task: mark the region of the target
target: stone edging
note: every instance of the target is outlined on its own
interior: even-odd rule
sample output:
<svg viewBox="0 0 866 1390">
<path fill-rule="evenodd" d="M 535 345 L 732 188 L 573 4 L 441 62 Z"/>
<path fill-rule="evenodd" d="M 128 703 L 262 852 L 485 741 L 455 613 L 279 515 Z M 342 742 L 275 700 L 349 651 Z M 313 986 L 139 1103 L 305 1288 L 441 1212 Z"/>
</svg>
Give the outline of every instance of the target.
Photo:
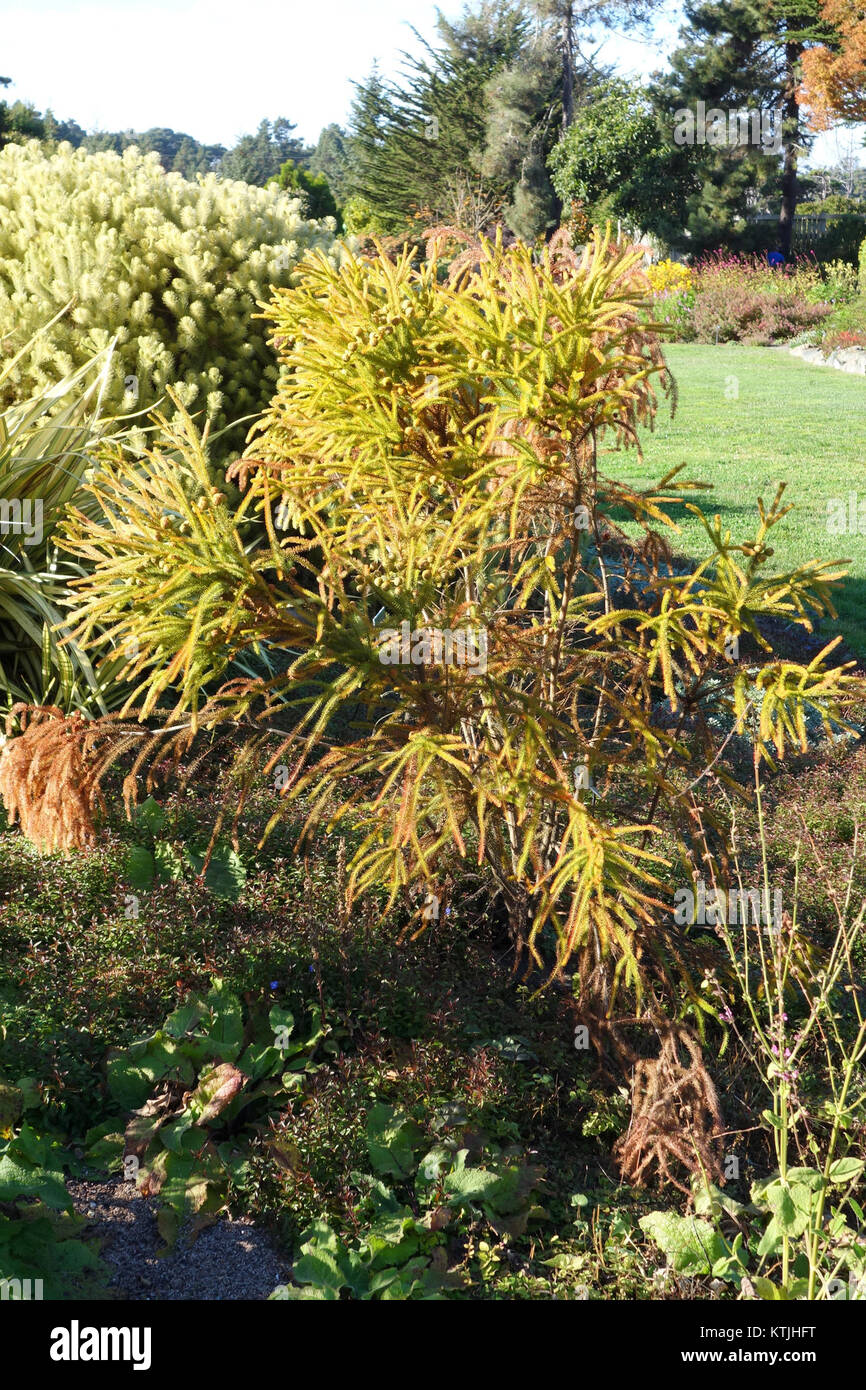
<svg viewBox="0 0 866 1390">
<path fill-rule="evenodd" d="M 866 375 L 866 348 L 854 347 L 838 349 L 825 356 L 817 346 L 801 345 L 790 349 L 790 354 L 798 357 L 812 365 L 830 366 L 849 373 Z"/>
</svg>

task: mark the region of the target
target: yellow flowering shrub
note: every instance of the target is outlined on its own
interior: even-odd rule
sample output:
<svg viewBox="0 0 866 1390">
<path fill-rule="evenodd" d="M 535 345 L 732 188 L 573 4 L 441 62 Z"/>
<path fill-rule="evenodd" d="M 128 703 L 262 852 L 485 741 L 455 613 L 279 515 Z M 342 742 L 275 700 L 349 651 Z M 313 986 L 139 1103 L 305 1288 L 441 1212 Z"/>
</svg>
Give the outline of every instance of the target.
<svg viewBox="0 0 866 1390">
<path fill-rule="evenodd" d="M 657 295 L 673 292 L 686 291 L 692 287 L 692 274 L 688 267 L 667 258 L 648 267 L 646 273 L 651 285 L 653 294 Z"/>
</svg>

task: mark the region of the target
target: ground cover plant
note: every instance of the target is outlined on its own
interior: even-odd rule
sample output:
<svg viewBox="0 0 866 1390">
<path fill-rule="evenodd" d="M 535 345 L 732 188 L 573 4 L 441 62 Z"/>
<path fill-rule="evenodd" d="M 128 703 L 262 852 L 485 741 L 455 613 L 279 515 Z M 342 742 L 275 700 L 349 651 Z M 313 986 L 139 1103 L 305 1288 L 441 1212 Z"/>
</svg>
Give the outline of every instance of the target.
<svg viewBox="0 0 866 1390">
<path fill-rule="evenodd" d="M 340 1276 L 307 1261 L 303 1245 L 345 1271 L 342 1298 L 365 1296 L 376 1273 L 383 1276 L 372 1296 L 471 1298 L 727 1298 L 750 1296 L 746 1287 L 686 1252 L 709 1224 L 731 1248 L 741 1226 L 754 1252 L 767 1226 L 749 1192 L 776 1168 L 766 1080 L 749 1053 L 749 1015 L 726 968 L 727 949 L 714 933 L 712 961 L 736 1023 L 708 1024 L 729 1149 L 740 1158 L 740 1175 L 697 1195 L 691 1209 L 674 1190 L 635 1189 L 617 1179 L 612 1150 L 629 1125 L 628 1087 L 576 1043 L 577 1016 L 571 986 L 532 997 L 532 988 L 515 985 L 508 934 L 470 880 L 418 938 L 399 944 L 391 927 L 357 906 L 347 924 L 344 899 L 346 851 L 337 835 L 326 838 L 306 866 L 291 853 L 304 808 L 249 859 L 245 890 L 237 900 L 209 899 L 190 870 L 137 894 L 137 914 L 132 916 L 126 854 L 140 836 L 113 795 L 104 835 L 94 852 L 44 858 L 9 828 L 0 841 L 0 1026 L 8 1129 L 54 1135 L 50 1170 L 117 1171 L 122 1157 L 84 1153 L 89 1129 L 118 1133 L 131 1116 L 111 1087 L 110 1068 L 130 1066 L 137 1039 L 160 1030 L 173 1010 L 192 1020 L 215 981 L 264 1019 L 274 1006 L 301 1021 L 318 1006 L 339 1047 L 301 1087 L 274 1099 L 277 1114 L 243 1129 L 246 1161 L 227 1188 L 229 1208 L 259 1219 L 300 1266 L 293 1288 L 331 1298 Z M 772 882 L 792 887 L 791 826 L 802 840 L 799 879 L 809 889 L 798 928 L 816 950 L 829 949 L 838 922 L 833 893 L 854 865 L 853 903 L 866 891 L 862 857 L 852 853 L 852 834 L 864 815 L 863 747 L 839 744 L 826 759 L 815 752 L 801 768 L 766 778 L 765 826 Z M 421 1223 L 432 1210 L 412 1167 L 438 1144 L 452 1155 L 466 1149 L 465 1169 L 532 1171 L 524 1231 L 511 1231 L 472 1197 L 437 1230 Z M 159 793 L 169 827 L 183 835 L 205 832 L 211 821 L 214 783 L 204 776 L 184 793 Z M 277 792 L 263 775 L 250 795 L 240 830 L 250 844 L 271 817 Z M 747 883 L 761 870 L 755 808 L 746 806 L 740 823 L 741 871 Z M 812 1109 L 828 1100 L 809 1049 L 797 1065 Z M 833 1261 L 822 1296 L 851 1297 L 853 1267 Z M 394 1128 L 409 1140 L 401 1170 L 384 1173 Z M 386 1133 L 385 1153 L 371 1157 L 369 1127 Z M 779 1279 L 779 1260 L 770 1254 L 759 1278 Z M 392 922 L 408 922 L 414 905 L 403 899 Z M 839 1254 L 856 1259 L 856 1244 L 835 1241 Z M 757 1256 L 746 1252 L 746 1280 L 756 1275 Z M 756 1008 L 763 1009 L 762 978 L 755 977 Z M 776 995 L 770 990 L 766 1011 L 778 1018 Z M 683 1219 L 687 1240 L 669 1244 Z M 790 1030 L 802 1026 L 789 1004 Z M 80 1285 L 64 1277 L 66 1296 Z"/>
<path fill-rule="evenodd" d="M 304 1075 L 314 1069 L 316 1049 L 334 1050 L 314 1005 L 312 1026 L 306 1036 L 293 1036 L 296 1021 L 290 1011 L 274 1004 L 265 1016 L 244 1018 L 241 1000 L 216 979 L 206 996 L 190 998 L 153 1034 L 109 1055 L 107 1062 L 108 1089 L 113 1099 L 131 1115 L 121 1135 L 114 1120 L 88 1131 L 88 1157 L 104 1161 L 113 1155 L 131 1173 L 141 1194 L 160 1197 L 158 1228 L 166 1244 L 173 1244 L 184 1219 L 193 1218 L 196 1231 L 223 1207 L 230 1184 L 242 1178 L 246 1156 L 241 1130 L 265 1116 L 277 1097 L 303 1084 Z"/>
</svg>

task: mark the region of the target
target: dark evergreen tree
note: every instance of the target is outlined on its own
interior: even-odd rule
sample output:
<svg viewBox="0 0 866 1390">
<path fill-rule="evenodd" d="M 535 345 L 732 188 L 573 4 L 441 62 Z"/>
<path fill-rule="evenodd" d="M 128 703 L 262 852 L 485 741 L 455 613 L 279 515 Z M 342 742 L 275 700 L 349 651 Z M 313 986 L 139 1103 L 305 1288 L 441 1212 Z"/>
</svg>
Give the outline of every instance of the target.
<svg viewBox="0 0 866 1390">
<path fill-rule="evenodd" d="M 366 82 L 358 84 L 350 125 L 350 192 L 363 198 L 381 224 L 398 231 L 417 212 L 446 219 L 453 210 L 456 180 L 480 176 L 486 135 L 487 82 L 491 76 L 514 60 L 530 30 L 522 5 L 509 0 L 486 0 L 453 23 L 438 15 L 436 46 L 422 43 L 422 56 L 405 55 L 403 82 L 386 82 L 376 70 Z"/>
<path fill-rule="evenodd" d="M 57 119 L 49 108 L 45 113 L 43 118 L 44 134 L 43 138 L 56 144 L 67 142 L 77 148 L 83 143 L 86 137 L 86 132 L 78 123 L 73 120 L 62 121 Z"/>
<path fill-rule="evenodd" d="M 797 99 L 800 60 L 806 48 L 827 38 L 829 30 L 820 18 L 820 0 L 687 0 L 680 46 L 670 58 L 671 73 L 657 82 L 654 97 L 671 122 L 676 109 L 697 109 L 697 102 L 703 102 L 706 110 L 779 112 L 781 116 L 781 150 L 778 155 L 763 152 L 757 144 L 695 145 L 691 152 L 700 184 L 689 206 L 688 226 L 696 246 L 716 245 L 742 237 L 742 226 L 751 201 L 775 194 L 779 208 L 778 239 L 784 251 L 789 253 L 797 200 L 797 167 L 799 154 L 810 147 L 812 137 Z"/>
<path fill-rule="evenodd" d="M 298 163 L 307 164 L 311 153 L 300 139 L 291 134 L 297 128 L 293 122 L 281 117 L 273 121 L 263 120 L 254 135 L 243 135 L 221 159 L 218 171 L 223 177 L 237 179 L 253 184 L 262 186 L 278 174 L 283 164 L 290 159 Z"/>
<path fill-rule="evenodd" d="M 291 160 L 287 160 L 283 165 L 278 175 L 268 181 L 285 191 L 298 193 L 302 198 L 304 215 L 314 219 L 318 219 L 328 216 L 338 218 L 337 205 L 327 180 L 324 175 L 312 173 L 302 166 L 297 165 Z"/>
<path fill-rule="evenodd" d="M 84 137 L 81 142 L 88 151 L 95 152 L 108 150 L 119 153 L 134 145 L 143 151 L 157 153 L 166 172 L 179 172 L 189 179 L 217 170 L 226 151 L 222 145 L 203 145 L 188 134 L 167 128 L 152 128 L 145 131 L 95 132 Z"/>
<path fill-rule="evenodd" d="M 347 134 L 339 124 L 331 123 L 321 131 L 316 147 L 310 159 L 309 166 L 311 173 L 324 176 L 337 203 L 342 204 L 349 195 L 351 175 L 349 143 Z"/>
<path fill-rule="evenodd" d="M 43 116 L 30 104 L 17 100 L 11 104 L 0 100 L 0 148 L 6 144 L 34 138 L 42 140 L 45 136 L 45 126 Z M 11 78 L 0 77 L 0 86 L 7 87 L 11 84 Z"/>
<path fill-rule="evenodd" d="M 552 37 L 559 67 L 558 90 L 562 130 L 566 130 L 572 123 L 579 103 L 578 89 L 580 77 L 579 35 L 595 24 L 609 28 L 618 26 L 631 29 L 646 24 L 665 0 L 531 0 L 539 24 L 544 25 Z"/>
<path fill-rule="evenodd" d="M 488 111 L 483 170 L 491 179 L 503 181 L 508 187 L 510 199 L 505 220 L 517 234 L 529 240 L 559 224 L 562 208 L 548 172 L 548 160 L 556 143 L 572 123 L 577 112 L 593 98 L 612 73 L 581 54 L 581 42 L 594 25 L 634 27 L 647 21 L 662 0 L 533 0 L 527 12 L 532 21 L 529 34 L 512 64 L 494 76 L 488 84 Z"/>
</svg>

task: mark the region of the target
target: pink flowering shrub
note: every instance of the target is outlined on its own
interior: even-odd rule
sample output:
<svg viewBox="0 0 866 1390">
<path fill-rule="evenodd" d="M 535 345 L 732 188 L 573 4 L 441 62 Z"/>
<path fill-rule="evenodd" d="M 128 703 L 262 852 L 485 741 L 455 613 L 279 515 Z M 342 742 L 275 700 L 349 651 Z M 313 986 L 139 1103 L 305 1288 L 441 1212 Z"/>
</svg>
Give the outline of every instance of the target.
<svg viewBox="0 0 866 1390">
<path fill-rule="evenodd" d="M 694 284 L 698 292 L 725 287 L 738 288 L 744 292 L 794 300 L 805 299 L 820 291 L 822 280 L 821 270 L 813 254 L 797 255 L 785 265 L 777 267 L 768 265 L 765 256 L 757 254 L 747 255 L 720 251 L 702 256 L 692 268 Z"/>
<path fill-rule="evenodd" d="M 769 266 L 763 256 L 716 252 L 701 258 L 692 268 L 692 298 L 688 330 L 681 335 L 706 342 L 740 342 L 752 345 L 767 345 L 788 340 L 813 327 L 831 312 L 832 306 L 822 299 L 822 275 L 814 255 L 799 256 L 781 267 Z"/>
<path fill-rule="evenodd" d="M 693 314 L 694 335 L 700 342 L 739 342 L 751 345 L 767 345 L 788 340 L 817 324 L 832 311 L 832 305 L 808 302 L 738 285 L 721 283 L 696 293 Z"/>
</svg>

